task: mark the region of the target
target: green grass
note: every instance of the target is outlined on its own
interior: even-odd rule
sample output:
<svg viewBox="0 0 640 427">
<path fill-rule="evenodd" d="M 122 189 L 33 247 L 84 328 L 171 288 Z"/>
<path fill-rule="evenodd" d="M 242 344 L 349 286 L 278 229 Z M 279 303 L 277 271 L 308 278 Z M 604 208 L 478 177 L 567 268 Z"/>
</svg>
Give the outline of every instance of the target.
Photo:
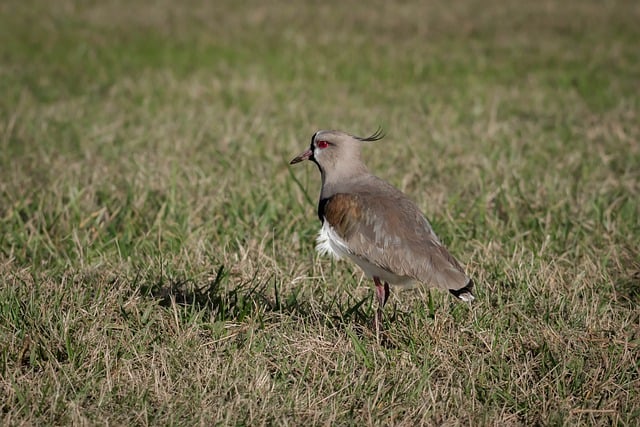
<svg viewBox="0 0 640 427">
<path fill-rule="evenodd" d="M 335 2 L 292 4 L 285 2 L 104 2 L 8 0 L 0 5 L 0 419 L 2 425 L 104 424 L 127 425 L 169 424 L 476 425 L 637 425 L 640 419 L 640 41 L 640 7 L 633 1 L 533 2 Z M 335 128 L 358 134 L 370 133 L 381 124 L 389 136 L 363 150 L 370 169 L 408 193 L 432 220 L 437 232 L 477 281 L 477 300 L 471 305 L 459 304 L 448 295 L 424 289 L 395 293 L 386 309 L 386 338 L 378 341 L 368 325 L 374 309 L 371 286 L 354 266 L 317 257 L 314 251 L 319 174 L 311 164 L 290 168 L 287 161 L 307 147 L 310 136 L 319 128 Z"/>
</svg>

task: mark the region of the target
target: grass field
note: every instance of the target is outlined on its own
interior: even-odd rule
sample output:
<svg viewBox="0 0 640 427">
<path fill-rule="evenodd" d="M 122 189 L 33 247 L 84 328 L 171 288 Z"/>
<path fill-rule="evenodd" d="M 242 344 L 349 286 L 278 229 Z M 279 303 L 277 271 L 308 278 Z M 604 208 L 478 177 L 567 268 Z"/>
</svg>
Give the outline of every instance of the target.
<svg viewBox="0 0 640 427">
<path fill-rule="evenodd" d="M 637 1 L 489 1 L 429 2 L 141 1 L 4 0 L 0 7 L 0 424 L 5 425 L 580 425 L 636 425 L 640 424 L 640 7 Z M 476 301 L 469 306 L 428 288 L 394 293 L 386 309 L 387 338 L 379 342 L 368 325 L 375 308 L 372 287 L 355 266 L 316 256 L 313 245 L 319 224 L 314 210 L 321 178 L 312 163 L 289 167 L 288 160 L 306 148 L 314 131 L 330 127 L 365 136 L 381 125 L 388 137 L 365 148 L 363 157 L 374 172 L 405 191 L 426 212 L 438 234 L 477 282 Z"/>
</svg>

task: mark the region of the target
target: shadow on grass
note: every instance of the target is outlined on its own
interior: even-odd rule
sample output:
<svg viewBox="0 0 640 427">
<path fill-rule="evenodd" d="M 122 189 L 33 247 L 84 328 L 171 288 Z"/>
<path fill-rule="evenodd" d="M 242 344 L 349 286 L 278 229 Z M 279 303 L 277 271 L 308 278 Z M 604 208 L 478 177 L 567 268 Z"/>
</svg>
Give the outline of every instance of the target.
<svg viewBox="0 0 640 427">
<path fill-rule="evenodd" d="M 608 265 L 609 273 L 612 279 L 617 299 L 619 303 L 628 307 L 637 307 L 640 303 L 640 254 L 634 248 L 628 247 L 621 247 L 618 262 L 610 261 Z"/>
<path fill-rule="evenodd" d="M 630 307 L 634 307 L 640 305 L 640 269 L 626 274 L 621 274 L 615 280 L 614 284 L 617 296 L 620 298 L 621 302 Z"/>
<path fill-rule="evenodd" d="M 320 324 L 338 330 L 342 330 L 349 326 L 364 334 L 372 330 L 373 310 L 370 303 L 371 294 L 359 299 L 349 294 L 346 301 L 341 301 L 319 290 L 313 302 L 300 298 L 301 288 L 296 288 L 287 293 L 282 293 L 273 277 L 265 279 L 259 278 L 257 273 L 248 281 L 233 287 L 227 286 L 227 273 L 224 266 L 220 266 L 213 278 L 205 283 L 197 283 L 190 279 L 171 278 L 161 277 L 150 284 L 142 284 L 142 294 L 158 300 L 158 304 L 163 307 L 170 307 L 174 304 L 184 307 L 189 307 L 205 314 L 216 321 L 241 322 L 248 319 L 256 320 L 262 325 L 276 321 L 270 314 L 280 313 L 307 322 Z M 401 314 L 395 306 L 386 310 L 386 323 L 394 323 Z"/>
</svg>

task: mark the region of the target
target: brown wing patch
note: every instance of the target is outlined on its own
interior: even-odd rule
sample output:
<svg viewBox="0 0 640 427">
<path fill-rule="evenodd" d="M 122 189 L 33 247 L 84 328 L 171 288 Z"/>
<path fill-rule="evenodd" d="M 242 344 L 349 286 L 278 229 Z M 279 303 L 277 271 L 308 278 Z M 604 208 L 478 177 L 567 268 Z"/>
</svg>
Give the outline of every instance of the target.
<svg viewBox="0 0 640 427">
<path fill-rule="evenodd" d="M 340 236 L 345 239 L 349 238 L 357 227 L 363 213 L 361 205 L 357 195 L 350 195 L 342 193 L 338 193 L 327 200 L 324 206 L 323 216 Z"/>
</svg>

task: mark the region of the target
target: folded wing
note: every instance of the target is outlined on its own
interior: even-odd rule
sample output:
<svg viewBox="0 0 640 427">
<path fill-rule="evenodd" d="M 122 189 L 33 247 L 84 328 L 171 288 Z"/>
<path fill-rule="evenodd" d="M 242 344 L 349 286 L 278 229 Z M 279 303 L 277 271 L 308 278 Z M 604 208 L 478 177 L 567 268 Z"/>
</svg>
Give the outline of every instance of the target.
<svg viewBox="0 0 640 427">
<path fill-rule="evenodd" d="M 454 292 L 466 288 L 470 290 L 472 283 L 457 260 L 447 251 L 433 231 L 428 221 L 416 206 L 399 192 L 397 197 L 392 193 L 379 198 L 375 193 L 363 191 L 355 193 L 339 193 L 321 201 L 318 213 L 322 220 L 328 221 L 335 231 L 345 242 L 353 255 L 364 258 L 381 268 L 398 275 L 411 277 L 428 285 Z"/>
</svg>

